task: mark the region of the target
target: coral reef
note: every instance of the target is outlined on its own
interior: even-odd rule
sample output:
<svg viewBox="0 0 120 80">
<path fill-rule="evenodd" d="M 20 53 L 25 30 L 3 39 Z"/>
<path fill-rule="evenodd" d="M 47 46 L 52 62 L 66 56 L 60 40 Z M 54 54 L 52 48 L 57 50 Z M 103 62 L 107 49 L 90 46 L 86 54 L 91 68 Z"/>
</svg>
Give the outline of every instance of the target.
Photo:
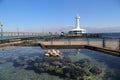
<svg viewBox="0 0 120 80">
<path fill-rule="evenodd" d="M 92 76 L 94 75 L 98 75 L 102 73 L 102 69 L 101 69 L 96 66 L 90 66 L 90 60 L 85 58 L 75 62 L 71 62 L 70 58 L 69 58 L 66 56 L 62 58 L 57 57 L 51 58 L 52 57 L 47 58 L 49 57 L 43 57 L 42 55 L 36 56 L 38 55 L 33 56 L 27 55 L 17 56 L 13 55 L 5 58 L 3 59 L 10 62 L 13 62 L 13 66 L 18 67 L 23 67 L 25 69 L 29 70 L 33 70 L 37 73 L 41 74 L 42 73 L 47 73 L 51 75 L 55 75 L 60 77 L 69 79 L 82 80 L 92 80 Z"/>
<path fill-rule="evenodd" d="M 96 75 L 100 74 L 101 72 L 102 74 L 102 69 L 98 68 L 100 67 L 94 66 L 90 69 L 90 72 Z"/>
</svg>

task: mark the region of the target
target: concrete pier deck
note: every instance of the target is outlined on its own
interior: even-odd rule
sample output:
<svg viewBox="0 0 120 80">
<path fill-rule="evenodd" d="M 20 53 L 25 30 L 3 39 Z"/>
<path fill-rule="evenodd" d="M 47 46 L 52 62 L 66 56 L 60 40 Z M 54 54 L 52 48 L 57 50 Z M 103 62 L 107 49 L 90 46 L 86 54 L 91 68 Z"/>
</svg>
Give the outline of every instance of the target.
<svg viewBox="0 0 120 80">
<path fill-rule="evenodd" d="M 59 41 L 57 42 L 32 42 L 28 43 L 30 42 L 26 43 L 16 42 L 8 43 L 0 44 L 0 47 L 4 47 L 15 46 L 40 46 L 41 48 L 46 49 L 46 48 L 49 49 L 79 49 L 83 48 L 93 50 L 102 52 L 116 56 L 119 56 L 120 58 L 120 50 L 117 50 L 113 48 L 113 49 L 107 47 L 103 47 L 101 42 L 97 41 L 98 42 L 92 42 L 92 45 L 90 42 L 89 44 L 86 42 L 85 41 L 79 42 L 64 43 L 62 40 L 61 42 Z"/>
<path fill-rule="evenodd" d="M 46 49 L 46 48 L 49 49 L 79 49 L 83 48 L 93 50 L 102 52 L 116 56 L 119 56 L 120 58 L 120 50 L 115 50 L 101 47 L 98 47 L 90 45 L 54 45 L 44 44 L 40 44 L 41 48 Z"/>
</svg>

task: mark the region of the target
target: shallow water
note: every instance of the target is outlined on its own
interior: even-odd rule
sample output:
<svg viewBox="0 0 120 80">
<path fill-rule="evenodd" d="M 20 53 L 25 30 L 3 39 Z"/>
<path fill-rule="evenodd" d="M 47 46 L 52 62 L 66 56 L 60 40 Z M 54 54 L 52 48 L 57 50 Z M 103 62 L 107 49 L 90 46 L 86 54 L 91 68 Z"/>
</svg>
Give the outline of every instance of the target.
<svg viewBox="0 0 120 80">
<path fill-rule="evenodd" d="M 67 66 L 68 67 L 67 65 L 71 64 L 77 66 L 74 64 L 80 60 L 86 60 L 90 61 L 90 62 L 89 66 L 88 64 L 86 65 L 90 67 L 84 68 L 90 72 L 90 68 L 91 68 L 94 66 L 100 67 L 99 68 L 103 71 L 99 74 L 94 74 L 90 73 L 90 80 L 119 80 L 120 78 L 119 73 L 120 75 L 120 58 L 118 57 L 113 56 L 90 50 L 84 49 L 59 49 L 61 53 L 62 56 L 64 56 L 64 59 L 60 60 L 59 59 L 47 58 L 44 57 L 44 53 L 48 50 L 46 49 L 42 49 L 39 47 L 6 47 L 8 48 L 4 48 L 0 49 L 0 80 L 75 80 L 77 79 L 69 76 L 65 74 L 65 77 L 63 73 L 62 72 L 62 76 L 60 73 L 56 73 L 55 71 L 48 72 L 50 71 L 42 71 L 35 66 L 34 65 L 39 63 L 43 66 L 44 63 L 50 63 L 49 66 L 50 66 L 52 60 L 53 62 L 57 60 L 59 61 L 63 61 L 61 63 L 64 63 L 64 65 L 62 64 L 62 67 L 57 68 L 60 69 Z M 78 80 L 82 80 L 83 79 L 78 79 L 77 77 Z"/>
</svg>

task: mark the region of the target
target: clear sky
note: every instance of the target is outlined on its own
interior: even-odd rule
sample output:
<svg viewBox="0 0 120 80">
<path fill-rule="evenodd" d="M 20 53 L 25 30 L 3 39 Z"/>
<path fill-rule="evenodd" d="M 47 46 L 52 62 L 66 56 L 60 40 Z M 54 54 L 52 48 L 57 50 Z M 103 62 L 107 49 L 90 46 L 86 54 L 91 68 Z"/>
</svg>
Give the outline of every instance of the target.
<svg viewBox="0 0 120 80">
<path fill-rule="evenodd" d="M 19 29 L 19 31 L 32 32 L 45 32 L 49 31 L 53 32 L 60 31 L 65 31 L 70 30 L 70 29 L 75 27 L 75 17 L 78 12 L 80 16 L 80 23 L 81 27 L 87 29 L 89 33 L 91 31 L 96 32 L 94 31 L 103 32 L 99 30 L 105 28 L 109 29 L 109 31 L 112 31 L 114 27 L 116 29 L 113 31 L 119 31 L 120 33 L 120 0 L 0 0 L 0 21 L 3 23 L 4 31 L 16 31 L 18 27 Z"/>
</svg>

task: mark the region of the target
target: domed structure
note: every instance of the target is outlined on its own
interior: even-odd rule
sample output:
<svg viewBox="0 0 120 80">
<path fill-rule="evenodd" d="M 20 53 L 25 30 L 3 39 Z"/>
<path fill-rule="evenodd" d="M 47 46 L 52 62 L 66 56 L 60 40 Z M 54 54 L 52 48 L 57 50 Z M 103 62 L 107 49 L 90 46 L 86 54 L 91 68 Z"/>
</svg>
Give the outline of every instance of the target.
<svg viewBox="0 0 120 80">
<path fill-rule="evenodd" d="M 76 18 L 75 16 L 76 22 L 76 28 L 75 29 L 71 29 L 69 32 L 69 34 L 72 34 L 77 35 L 82 33 L 86 33 L 86 30 L 85 29 L 81 29 L 80 26 L 79 22 L 80 16 L 77 14 Z"/>
</svg>

